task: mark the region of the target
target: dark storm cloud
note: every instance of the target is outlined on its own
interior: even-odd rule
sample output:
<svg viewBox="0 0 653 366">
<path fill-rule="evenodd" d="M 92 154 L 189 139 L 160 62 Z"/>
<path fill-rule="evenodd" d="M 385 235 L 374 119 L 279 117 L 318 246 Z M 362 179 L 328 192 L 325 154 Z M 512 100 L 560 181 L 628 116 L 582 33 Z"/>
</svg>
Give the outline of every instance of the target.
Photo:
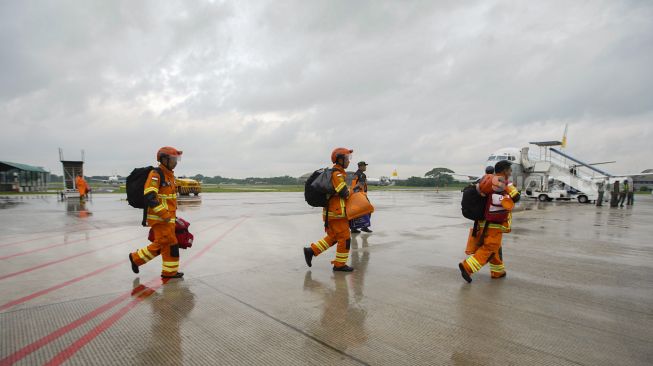
<svg viewBox="0 0 653 366">
<path fill-rule="evenodd" d="M 393 2 L 139 2 L 5 2 L 0 5 L 0 43 L 4 51 L 0 63 L 0 119 L 4 133 L 2 159 L 43 165 L 58 173 L 55 148 L 62 146 L 73 155 L 77 149 L 86 148 L 89 174 L 127 173 L 132 166 L 150 163 L 157 146 L 171 144 L 186 150 L 180 172 L 237 176 L 301 174 L 325 163 L 334 146 L 350 146 L 356 150 L 355 159 L 369 160 L 371 175 L 388 175 L 395 166 L 401 175 L 421 174 L 435 166 L 448 166 L 459 172 L 477 173 L 489 152 L 504 146 L 525 146 L 529 141 L 560 138 L 566 122 L 569 126 L 569 152 L 587 160 L 619 160 L 616 171 L 635 171 L 650 167 L 653 78 L 653 5 L 647 2 L 459 2 L 455 1 Z"/>
</svg>

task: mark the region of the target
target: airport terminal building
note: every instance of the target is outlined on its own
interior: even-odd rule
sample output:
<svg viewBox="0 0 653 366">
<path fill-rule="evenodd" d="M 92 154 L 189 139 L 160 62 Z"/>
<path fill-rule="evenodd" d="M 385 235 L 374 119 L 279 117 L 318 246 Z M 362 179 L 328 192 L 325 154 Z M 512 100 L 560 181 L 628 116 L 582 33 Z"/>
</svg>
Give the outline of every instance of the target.
<svg viewBox="0 0 653 366">
<path fill-rule="evenodd" d="M 46 191 L 50 173 L 42 168 L 23 164 L 4 161 L 0 161 L 0 192 L 27 192 Z"/>
<path fill-rule="evenodd" d="M 638 176 L 633 179 L 634 187 L 635 191 L 645 190 L 649 191 L 653 190 L 653 169 L 647 169 L 643 171 L 642 170 L 642 174 L 646 174 L 647 175 Z"/>
</svg>

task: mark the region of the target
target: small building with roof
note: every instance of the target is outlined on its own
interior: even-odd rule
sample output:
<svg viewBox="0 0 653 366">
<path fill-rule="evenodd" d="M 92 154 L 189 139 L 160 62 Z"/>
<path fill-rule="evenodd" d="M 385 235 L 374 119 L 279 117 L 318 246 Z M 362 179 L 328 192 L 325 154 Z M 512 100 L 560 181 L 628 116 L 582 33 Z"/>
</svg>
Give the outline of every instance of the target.
<svg viewBox="0 0 653 366">
<path fill-rule="evenodd" d="M 25 192 L 31 192 L 46 191 L 49 180 L 50 173 L 43 168 L 20 163 L 16 163 L 4 161 L 0 161 L 0 191 Z"/>
<path fill-rule="evenodd" d="M 645 190 L 649 191 L 653 190 L 653 169 L 647 169 L 641 172 L 642 175 L 637 176 L 633 178 L 634 188 L 636 191 Z"/>
</svg>

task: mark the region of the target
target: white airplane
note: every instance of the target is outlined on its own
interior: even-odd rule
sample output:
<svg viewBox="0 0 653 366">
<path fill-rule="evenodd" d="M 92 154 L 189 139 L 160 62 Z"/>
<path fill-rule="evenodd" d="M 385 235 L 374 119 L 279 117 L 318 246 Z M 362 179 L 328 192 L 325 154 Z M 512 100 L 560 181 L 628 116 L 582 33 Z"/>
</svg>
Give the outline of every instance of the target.
<svg viewBox="0 0 653 366">
<path fill-rule="evenodd" d="M 519 148 L 511 147 L 501 148 L 490 155 L 486 161 L 485 166 L 492 167 L 499 161 L 506 160 L 511 162 L 513 172 L 511 180 L 519 190 L 524 190 L 528 196 L 538 199 L 542 201 L 556 199 L 577 199 L 582 203 L 597 199 L 598 183 L 603 182 L 609 184 L 619 181 L 628 180 L 632 185 L 632 178 L 644 175 L 640 173 L 616 176 L 596 167 L 598 165 L 616 163 L 612 161 L 587 163 L 569 155 L 565 150 L 567 139 L 567 128 L 565 124 L 565 130 L 561 141 L 550 141 L 530 142 L 539 148 L 539 155 L 531 153 L 529 147 Z M 606 192 L 610 189 L 606 187 Z"/>
<path fill-rule="evenodd" d="M 112 175 L 114 176 L 109 176 L 108 179 L 104 180 L 98 180 L 102 183 L 114 185 L 117 185 L 126 184 L 126 180 L 125 178 L 121 178 L 117 175 Z"/>
</svg>

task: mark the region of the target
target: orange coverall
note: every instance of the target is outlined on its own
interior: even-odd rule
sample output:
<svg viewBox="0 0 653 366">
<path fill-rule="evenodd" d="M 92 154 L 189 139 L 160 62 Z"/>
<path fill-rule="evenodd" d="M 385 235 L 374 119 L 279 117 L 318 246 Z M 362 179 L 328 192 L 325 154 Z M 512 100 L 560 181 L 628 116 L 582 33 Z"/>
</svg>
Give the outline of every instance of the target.
<svg viewBox="0 0 653 366">
<path fill-rule="evenodd" d="M 88 187 L 87 183 L 82 176 L 77 176 L 76 179 L 76 186 L 79 192 L 81 198 L 82 197 L 86 195 L 88 191 Z"/>
<path fill-rule="evenodd" d="M 345 170 L 341 166 L 337 164 L 333 166 L 332 183 L 335 190 L 336 194 L 330 197 L 328 204 L 328 219 L 326 231 L 326 236 L 322 239 L 310 245 L 316 257 L 337 243 L 336 253 L 336 257 L 332 263 L 335 267 L 341 267 L 346 265 L 348 258 L 350 249 L 351 237 L 349 226 L 349 221 L 347 218 L 345 208 L 345 199 L 339 194 L 344 190 L 349 190 L 345 182 L 346 174 Z M 323 219 L 326 220 L 327 209 L 323 209 Z"/>
<path fill-rule="evenodd" d="M 502 223 L 488 223 L 485 221 L 479 221 L 479 227 L 476 235 L 473 235 L 473 229 L 470 230 L 465 253 L 469 255 L 467 259 L 461 262 L 465 269 L 470 275 L 478 271 L 488 262 L 490 263 L 491 278 L 499 278 L 505 276 L 505 269 L 503 261 L 500 254 L 503 233 L 509 233 L 511 229 L 512 215 L 510 211 L 514 208 L 514 203 L 510 195 L 504 192 L 502 195 L 501 205 L 505 210 L 509 211 L 507 220 Z M 486 224 L 488 226 L 483 243 L 480 247 L 479 245 Z M 491 195 L 488 199 L 492 199 Z"/>
<path fill-rule="evenodd" d="M 149 174 L 144 187 L 144 195 L 154 192 L 159 203 L 157 206 L 148 208 L 147 217 L 147 225 L 152 227 L 155 239 L 151 244 L 132 253 L 131 254 L 132 259 L 139 267 L 153 259 L 160 254 L 162 257 L 162 276 L 173 276 L 178 272 L 179 262 L 179 249 L 175 232 L 175 225 L 177 202 L 177 197 L 174 173 L 161 164 L 159 168 L 163 172 L 164 180 L 160 176 L 157 170 L 153 169 Z"/>
</svg>

